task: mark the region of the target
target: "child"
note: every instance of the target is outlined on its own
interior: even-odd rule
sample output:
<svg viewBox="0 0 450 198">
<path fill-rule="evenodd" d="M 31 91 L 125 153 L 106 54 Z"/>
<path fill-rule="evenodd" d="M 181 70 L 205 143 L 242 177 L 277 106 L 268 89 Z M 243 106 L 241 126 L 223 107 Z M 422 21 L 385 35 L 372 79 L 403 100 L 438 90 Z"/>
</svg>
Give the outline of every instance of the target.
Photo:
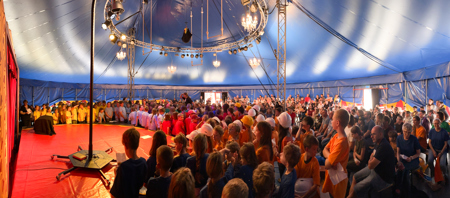
<svg viewBox="0 0 450 198">
<path fill-rule="evenodd" d="M 177 171 L 176 171 L 172 177 L 169 187 L 169 189 L 168 198 L 195 198 L 195 180 L 189 168 L 181 168 Z"/>
<path fill-rule="evenodd" d="M 90 123 L 91 119 L 90 118 L 90 105 L 87 105 L 86 112 L 86 123 Z M 94 120 L 95 122 L 95 118 L 94 116 Z M 63 108 L 64 110 L 65 105 Z"/>
<path fill-rule="evenodd" d="M 101 123 L 106 122 L 105 117 L 104 109 L 102 108 L 100 108 L 99 111 L 98 117 L 99 123 Z"/>
<path fill-rule="evenodd" d="M 170 135 L 172 134 L 171 131 L 172 131 L 171 128 L 171 123 L 172 123 L 170 119 L 171 117 L 171 115 L 169 114 L 165 114 L 165 116 L 164 120 L 162 124 L 162 132 L 163 130 L 166 135 Z"/>
<path fill-rule="evenodd" d="M 255 195 L 255 198 L 271 198 L 274 190 L 275 184 L 275 171 L 273 165 L 267 162 L 264 162 L 261 164 L 254 170 L 252 178 L 253 180 L 253 187 Z"/>
<path fill-rule="evenodd" d="M 82 104 L 80 104 L 77 112 L 78 113 L 78 117 L 77 121 L 80 123 L 86 123 L 86 109 L 84 109 L 84 105 Z"/>
<path fill-rule="evenodd" d="M 136 126 L 136 122 L 137 118 L 136 119 L 137 113 L 137 111 L 136 113 L 134 106 L 133 108 L 132 106 L 131 111 L 128 117 L 128 120 L 131 125 Z"/>
<path fill-rule="evenodd" d="M 170 183 L 171 183 L 172 173 L 169 171 L 172 165 L 173 159 L 173 152 L 170 147 L 169 147 L 165 145 L 161 145 L 157 150 L 157 168 L 158 168 L 160 172 L 160 176 L 156 178 L 150 178 L 148 182 L 147 183 L 147 188 L 146 197 L 151 198 L 149 197 L 166 198 L 168 195 L 168 191 Z"/>
<path fill-rule="evenodd" d="M 222 198 L 248 198 L 249 189 L 248 188 L 242 180 L 238 178 L 236 178 L 231 180 L 224 186 L 222 193 Z"/>
<path fill-rule="evenodd" d="M 244 128 L 242 132 L 240 133 L 239 142 L 241 146 L 245 143 L 248 142 L 253 142 L 253 138 L 254 134 L 252 132 L 252 128 L 254 120 L 253 119 L 251 116 L 245 115 L 241 120 L 243 124 Z"/>
<path fill-rule="evenodd" d="M 325 181 L 322 190 L 323 193 L 329 192 L 332 196 L 336 198 L 340 198 L 345 196 L 347 187 L 348 179 L 344 179 L 334 186 L 328 174 L 328 169 L 337 169 L 337 165 L 340 164 L 344 170 L 345 173 L 347 173 L 346 167 L 347 167 L 349 152 L 350 150 L 349 145 L 344 129 L 348 125 L 349 119 L 349 113 L 343 109 L 339 109 L 334 113 L 332 121 L 332 126 L 334 130 L 338 133 L 332 137 L 330 141 L 323 150 L 323 154 L 326 159 L 325 164 L 325 169 L 327 170 L 325 173 Z"/>
<path fill-rule="evenodd" d="M 77 123 L 78 116 L 77 111 L 78 107 L 78 103 L 77 102 L 73 102 L 72 105 L 72 112 L 71 110 L 72 116 L 72 124 L 77 124 L 78 122 Z"/>
<path fill-rule="evenodd" d="M 224 187 L 228 180 L 226 177 L 223 177 L 224 173 L 223 172 L 222 166 L 223 160 L 222 154 L 217 151 L 213 153 L 208 157 L 207 162 L 206 170 L 209 177 L 210 178 L 207 184 L 201 189 L 200 194 L 200 198 L 220 198 L 222 194 L 222 191 Z"/>
<path fill-rule="evenodd" d="M 152 113 L 148 116 L 147 121 L 148 128 L 149 130 L 153 130 L 153 131 L 157 129 L 157 110 L 158 109 L 154 108 L 152 109 Z"/>
<path fill-rule="evenodd" d="M 215 144 L 214 149 L 218 151 L 222 150 L 224 147 L 224 142 L 222 142 L 222 137 L 224 133 L 224 131 L 222 127 L 220 126 L 215 126 L 213 132 L 214 146 Z"/>
<path fill-rule="evenodd" d="M 41 115 L 41 111 L 39 106 L 37 105 L 36 104 L 35 111 L 33 112 L 34 118 L 35 122 Z"/>
<path fill-rule="evenodd" d="M 274 160 L 273 146 L 272 139 L 272 132 L 271 127 L 269 123 L 265 121 L 261 121 L 256 125 L 255 129 L 256 137 L 254 143 L 256 151 L 256 154 L 258 161 L 259 164 L 263 162 L 268 162 L 273 164 Z"/>
<path fill-rule="evenodd" d="M 207 139 L 205 135 L 201 133 L 199 133 L 199 134 L 195 136 L 193 144 L 195 155 L 191 157 L 188 158 L 186 163 L 186 167 L 190 169 L 194 176 L 195 180 L 195 184 L 196 192 L 197 192 L 205 185 L 206 185 L 208 177 L 206 170 L 206 165 L 207 159 L 210 155 L 206 153 L 207 147 Z"/>
<path fill-rule="evenodd" d="M 175 125 L 173 129 L 172 135 L 177 135 L 181 133 L 183 134 L 185 133 L 184 116 L 181 112 L 179 115 L 178 113 L 178 120 Z"/>
<path fill-rule="evenodd" d="M 164 118 L 164 114 L 165 110 L 164 108 L 159 108 L 159 114 L 157 118 L 157 129 L 160 130 L 161 130 L 162 124 Z"/>
<path fill-rule="evenodd" d="M 228 127 L 229 138 L 227 139 L 230 141 L 235 141 L 239 143 L 240 141 L 239 142 L 240 136 L 240 128 L 237 124 L 233 123 L 231 123 Z"/>
<path fill-rule="evenodd" d="M 241 165 L 243 166 L 240 166 L 239 171 L 235 172 L 234 171 L 237 155 L 235 157 L 231 158 L 231 165 L 228 166 L 227 172 L 226 174 L 235 178 L 239 178 L 243 180 L 247 186 L 249 190 L 249 197 L 253 197 L 253 182 L 252 177 L 254 169 L 258 166 L 258 161 L 255 153 L 255 149 L 253 144 L 251 143 L 246 143 L 240 148 L 239 152 Z"/>
<path fill-rule="evenodd" d="M 59 121 L 58 116 L 59 118 L 59 112 L 58 108 L 55 108 L 55 111 L 52 117 L 53 117 L 53 119 L 54 125 L 58 124 L 58 119 Z"/>
<path fill-rule="evenodd" d="M 209 118 L 209 116 L 207 115 L 203 115 L 202 120 L 196 127 L 196 129 L 202 128 L 201 127 L 205 122 L 206 124 L 206 122 Z"/>
<path fill-rule="evenodd" d="M 320 197 L 319 189 L 320 185 L 320 176 L 319 163 L 316 157 L 315 158 L 319 144 L 318 140 L 312 134 L 305 137 L 302 144 L 305 150 L 301 156 L 299 161 L 295 167 L 297 175 L 297 181 L 295 187 L 295 192 L 296 196 L 305 197 L 316 197 L 316 198 Z"/>
<path fill-rule="evenodd" d="M 134 128 L 130 128 L 123 133 L 122 139 L 122 143 L 124 146 L 126 155 L 129 159 L 123 162 L 118 166 L 114 183 L 110 191 L 111 195 L 115 197 L 139 197 L 139 190 L 142 186 L 144 182 L 145 175 L 147 168 L 144 158 L 138 157 L 136 151 L 139 146 L 140 135 L 138 131 Z"/>
<path fill-rule="evenodd" d="M 172 125 L 172 130 L 178 120 L 178 113 L 177 112 L 173 112 L 171 117 Z"/>
<path fill-rule="evenodd" d="M 297 145 L 293 144 L 287 144 L 283 149 L 283 153 L 281 153 L 280 162 L 287 168 L 281 177 L 281 183 L 277 194 L 279 198 L 290 197 L 294 197 L 295 187 L 295 183 L 297 179 L 297 174 L 295 169 L 293 168 L 298 164 L 300 157 L 300 149 Z"/>
<path fill-rule="evenodd" d="M 398 134 L 394 131 L 390 131 L 388 132 L 389 140 L 390 144 L 394 151 L 395 156 L 397 156 L 397 136 Z"/>
<path fill-rule="evenodd" d="M 149 114 L 148 113 L 148 107 L 145 107 L 143 112 L 142 113 L 140 118 L 139 118 L 141 126 L 146 129 L 148 129 L 147 120 Z"/>
<path fill-rule="evenodd" d="M 94 122 L 98 121 L 99 115 L 98 117 L 99 110 L 99 106 L 96 104 L 94 104 L 93 109 L 93 122 Z"/>
<path fill-rule="evenodd" d="M 187 166 L 186 165 L 187 158 L 191 157 L 187 152 L 187 140 L 184 134 L 179 134 L 174 138 L 175 148 L 177 153 L 177 157 L 176 155 L 173 160 L 173 164 L 171 170 L 174 174 L 179 168 L 183 167 Z"/>
<path fill-rule="evenodd" d="M 213 141 L 213 127 L 209 124 L 204 124 L 200 129 L 199 131 L 206 136 L 208 144 L 206 153 L 212 153 L 214 148 Z"/>
<path fill-rule="evenodd" d="M 303 118 L 303 119 L 301 122 L 301 129 L 299 133 L 297 134 L 296 143 L 300 146 L 300 150 L 302 154 L 305 153 L 306 150 L 303 144 L 305 138 L 310 135 L 314 135 L 312 131 L 311 130 L 311 126 L 313 126 L 314 122 L 314 121 L 311 117 L 307 116 Z"/>
<path fill-rule="evenodd" d="M 66 124 L 72 124 L 72 117 L 71 110 L 71 106 L 69 106 L 66 112 L 66 116 L 65 114 L 66 118 Z"/>
<path fill-rule="evenodd" d="M 198 124 L 198 116 L 196 114 L 192 114 L 190 117 L 191 121 L 189 124 L 189 125 L 190 126 L 186 125 L 186 128 L 188 128 L 187 130 L 187 134 L 189 134 L 196 129 L 196 127 Z"/>
<path fill-rule="evenodd" d="M 167 145 L 167 141 L 166 136 L 163 131 L 156 131 L 153 135 L 152 146 L 149 153 L 150 157 L 148 159 L 146 163 L 147 163 L 148 170 L 145 179 L 145 181 L 148 181 L 150 178 L 155 176 L 156 174 L 157 176 L 160 174 L 155 173 L 156 171 L 156 151 L 159 147 L 163 145 Z"/>
</svg>

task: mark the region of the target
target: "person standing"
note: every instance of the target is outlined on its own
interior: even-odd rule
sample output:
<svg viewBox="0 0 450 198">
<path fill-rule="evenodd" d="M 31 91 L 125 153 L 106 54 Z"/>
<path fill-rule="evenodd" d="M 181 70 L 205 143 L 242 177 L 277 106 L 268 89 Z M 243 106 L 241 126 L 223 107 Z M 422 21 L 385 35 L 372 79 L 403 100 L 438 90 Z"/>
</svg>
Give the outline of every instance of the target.
<svg viewBox="0 0 450 198">
<path fill-rule="evenodd" d="M 23 104 L 20 108 L 20 119 L 22 120 L 22 124 L 21 126 L 26 128 L 31 127 L 31 109 L 28 105 L 28 101 L 24 99 Z"/>
</svg>

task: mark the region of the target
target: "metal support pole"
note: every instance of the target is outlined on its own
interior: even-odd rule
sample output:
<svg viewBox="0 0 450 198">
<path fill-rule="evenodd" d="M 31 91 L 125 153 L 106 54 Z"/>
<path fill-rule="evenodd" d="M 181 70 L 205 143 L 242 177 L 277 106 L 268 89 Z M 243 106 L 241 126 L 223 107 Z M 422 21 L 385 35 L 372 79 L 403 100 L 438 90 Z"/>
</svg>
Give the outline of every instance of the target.
<svg viewBox="0 0 450 198">
<path fill-rule="evenodd" d="M 388 102 L 389 95 L 388 92 L 388 89 L 386 89 L 386 108 L 389 103 Z M 386 84 L 386 88 L 388 88 L 388 84 Z"/>
<path fill-rule="evenodd" d="M 62 88 L 62 100 L 64 100 L 64 88 Z"/>
<path fill-rule="evenodd" d="M 35 106 L 34 103 L 34 87 L 32 87 L 32 102 L 33 108 Z"/>
<path fill-rule="evenodd" d="M 92 142 L 93 134 L 93 120 L 94 122 L 93 115 L 93 95 L 94 75 L 94 65 L 95 35 L 95 16 L 96 0 L 93 0 L 92 4 L 91 17 L 91 51 L 90 56 L 91 54 L 90 61 L 90 112 L 89 133 L 89 149 L 87 161 L 90 162 L 93 156 L 93 146 Z"/>
<path fill-rule="evenodd" d="M 75 100 L 77 100 L 77 96 L 78 92 L 76 87 L 75 92 L 76 92 L 75 96 Z"/>
<path fill-rule="evenodd" d="M 426 98 L 425 103 L 426 103 L 425 107 L 427 112 L 429 111 L 427 107 L 428 105 L 428 79 L 426 79 L 425 82 L 426 83 L 425 90 L 426 94 L 425 95 Z"/>
<path fill-rule="evenodd" d="M 135 72 L 135 45 L 130 42 L 127 45 L 127 50 L 128 70 L 128 94 L 127 94 L 130 101 L 133 102 L 135 94 L 134 89 L 133 91 Z M 130 28 L 128 31 L 128 35 L 132 41 L 133 40 L 134 40 L 136 29 L 134 28 Z"/>
<path fill-rule="evenodd" d="M 353 86 L 353 103 L 355 106 L 355 86 Z"/>
<path fill-rule="evenodd" d="M 277 96 L 283 104 L 283 110 L 286 110 L 286 53 L 286 18 L 287 20 L 286 13 L 287 9 L 286 8 L 287 4 L 286 0 L 277 0 L 278 16 L 278 28 L 277 47 L 277 51 L 276 55 L 277 61 Z"/>
</svg>

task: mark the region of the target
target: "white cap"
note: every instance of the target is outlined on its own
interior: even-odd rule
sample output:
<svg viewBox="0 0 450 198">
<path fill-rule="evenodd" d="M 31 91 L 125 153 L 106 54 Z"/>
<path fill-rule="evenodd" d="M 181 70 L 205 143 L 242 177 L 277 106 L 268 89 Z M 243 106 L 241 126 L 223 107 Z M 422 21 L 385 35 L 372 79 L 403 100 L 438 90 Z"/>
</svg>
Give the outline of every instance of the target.
<svg viewBox="0 0 450 198">
<path fill-rule="evenodd" d="M 266 117 L 266 121 L 273 127 L 275 127 L 275 120 L 271 117 L 267 118 Z"/>
<path fill-rule="evenodd" d="M 254 105 L 252 108 L 256 110 L 258 112 L 260 112 L 260 106 L 258 105 Z"/>
<path fill-rule="evenodd" d="M 200 133 L 202 133 L 207 136 L 211 137 L 213 134 L 213 129 L 211 125 L 209 124 L 203 124 L 201 128 L 200 129 Z"/>
<path fill-rule="evenodd" d="M 290 127 L 292 123 L 292 119 L 290 115 L 286 112 L 284 112 L 280 114 L 277 118 L 279 122 L 280 125 L 284 128 L 288 128 Z"/>
<path fill-rule="evenodd" d="M 250 109 L 248 112 L 248 115 L 252 117 L 253 117 L 257 114 L 256 113 L 254 109 Z"/>
<path fill-rule="evenodd" d="M 217 121 L 219 123 L 220 123 L 220 119 L 219 118 L 215 116 L 216 117 L 211 118 Z"/>
<path fill-rule="evenodd" d="M 237 124 L 240 128 L 241 132 L 243 128 L 242 123 L 241 121 L 237 120 L 236 119 L 233 123 Z"/>
<path fill-rule="evenodd" d="M 260 122 L 265 120 L 264 116 L 261 114 L 259 114 L 256 119 L 257 122 Z"/>
<path fill-rule="evenodd" d="M 198 130 L 195 130 L 193 131 L 189 134 L 186 136 L 186 138 L 192 141 L 193 141 L 196 135 L 199 134 Z"/>
</svg>

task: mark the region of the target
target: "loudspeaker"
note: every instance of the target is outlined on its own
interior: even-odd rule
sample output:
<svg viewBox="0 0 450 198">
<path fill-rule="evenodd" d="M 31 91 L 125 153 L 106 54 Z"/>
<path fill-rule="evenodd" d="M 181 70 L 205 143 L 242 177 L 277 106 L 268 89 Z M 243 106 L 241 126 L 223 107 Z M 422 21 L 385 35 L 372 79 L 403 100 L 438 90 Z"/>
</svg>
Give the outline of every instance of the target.
<svg viewBox="0 0 450 198">
<path fill-rule="evenodd" d="M 228 96 L 228 92 L 222 92 L 222 102 L 228 101 L 227 100 Z"/>
<path fill-rule="evenodd" d="M 380 100 L 381 90 L 379 89 L 374 89 L 370 90 L 372 91 L 372 109 L 377 105 L 379 105 Z"/>
</svg>

